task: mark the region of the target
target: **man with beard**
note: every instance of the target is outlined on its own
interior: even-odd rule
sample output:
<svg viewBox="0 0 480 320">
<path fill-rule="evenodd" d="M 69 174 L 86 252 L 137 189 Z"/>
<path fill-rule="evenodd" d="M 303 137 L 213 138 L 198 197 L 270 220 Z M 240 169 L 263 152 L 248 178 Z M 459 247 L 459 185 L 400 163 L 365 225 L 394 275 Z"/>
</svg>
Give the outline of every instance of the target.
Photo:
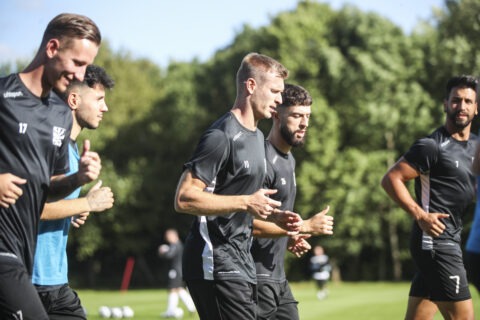
<svg viewBox="0 0 480 320">
<path fill-rule="evenodd" d="M 415 142 L 407 152 L 388 171 L 382 180 L 382 185 L 389 196 L 414 218 L 412 230 L 410 250 L 418 270 L 412 281 L 405 319 L 433 319 L 435 313 L 439 310 L 445 319 L 474 319 L 473 306 L 462 257 L 461 245 L 462 217 L 475 197 L 475 177 L 472 171 L 472 163 L 477 160 L 475 156 L 476 135 L 470 133 L 472 119 L 477 113 L 477 99 L 476 88 L 479 80 L 471 76 L 464 75 L 451 78 L 447 83 L 444 110 L 446 114 L 445 124 L 430 135 Z M 406 182 L 415 179 L 415 191 L 417 202 L 411 196 L 406 186 Z"/>
<path fill-rule="evenodd" d="M 287 237 L 288 231 L 279 228 L 276 224 L 256 219 L 254 223 L 254 240 L 251 250 L 256 266 L 258 297 L 258 319 L 280 319 L 290 320 L 299 319 L 297 306 L 298 302 L 294 298 L 285 275 L 284 260 L 287 244 L 290 240 L 289 247 L 300 248 L 295 251 L 299 256 L 311 247 L 304 239 L 312 234 L 333 234 L 333 217 L 326 215 L 328 208 L 305 221 L 301 227 L 299 236 Z M 295 167 L 295 160 L 291 152 L 292 148 L 304 145 L 311 112 L 312 99 L 309 93 L 300 86 L 285 83 L 285 88 L 282 94 L 282 102 L 273 116 L 273 124 L 265 144 L 265 148 L 267 163 L 267 173 L 264 185 L 265 189 L 274 189 L 278 191 L 270 197 L 282 203 L 279 209 L 293 211 L 296 194 Z"/>
</svg>

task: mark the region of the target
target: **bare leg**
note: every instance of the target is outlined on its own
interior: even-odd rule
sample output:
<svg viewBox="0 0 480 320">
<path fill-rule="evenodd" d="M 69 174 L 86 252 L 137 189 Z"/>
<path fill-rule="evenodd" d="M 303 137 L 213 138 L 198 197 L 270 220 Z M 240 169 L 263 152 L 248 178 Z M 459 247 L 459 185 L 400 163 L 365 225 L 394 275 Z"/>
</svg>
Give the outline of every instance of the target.
<svg viewBox="0 0 480 320">
<path fill-rule="evenodd" d="M 449 320 L 474 320 L 474 312 L 472 299 L 467 300 L 452 302 L 444 302 L 446 301 L 439 302 L 435 302 L 443 315 L 444 319 Z"/>
<path fill-rule="evenodd" d="M 410 295 L 408 302 L 407 310 L 405 320 L 433 320 L 434 316 L 438 309 L 436 304 L 429 300 L 425 298 L 417 297 L 411 297 Z"/>
</svg>

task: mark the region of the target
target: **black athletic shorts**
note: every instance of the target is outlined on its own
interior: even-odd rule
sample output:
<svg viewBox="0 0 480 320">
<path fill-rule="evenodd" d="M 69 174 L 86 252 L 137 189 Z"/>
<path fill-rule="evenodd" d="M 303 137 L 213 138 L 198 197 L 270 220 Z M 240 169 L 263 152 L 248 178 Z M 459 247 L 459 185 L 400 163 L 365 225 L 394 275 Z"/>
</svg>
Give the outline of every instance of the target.
<svg viewBox="0 0 480 320">
<path fill-rule="evenodd" d="M 257 298 L 256 285 L 246 281 L 234 280 L 191 280 L 186 282 L 189 291 L 201 320 L 256 320 L 256 307 Z"/>
<path fill-rule="evenodd" d="M 467 276 L 469 280 L 475 287 L 478 291 L 480 294 L 480 254 L 474 252 L 466 251 L 465 256 L 465 260 L 467 272 Z"/>
<path fill-rule="evenodd" d="M 27 320 L 47 320 L 49 319 L 30 277 L 24 265 L 15 258 L 11 257 L 0 256 L 0 319 L 5 320 L 16 320 L 20 319 Z"/>
<path fill-rule="evenodd" d="M 257 285 L 258 299 L 258 307 L 257 311 L 259 320 L 298 320 L 299 318 L 297 304 L 299 303 L 294 298 L 287 280 L 281 283 L 261 281 L 260 278 Z"/>
<path fill-rule="evenodd" d="M 59 286 L 38 286 L 37 288 L 38 294 L 49 316 L 50 320 L 72 319 L 79 320 L 87 320 L 86 316 L 80 300 L 76 292 L 66 284 Z"/>
<path fill-rule="evenodd" d="M 413 279 L 409 295 L 413 297 L 420 297 L 427 298 L 433 301 L 460 301 L 467 300 L 471 298 L 465 269 L 460 248 L 454 248 L 447 250 L 412 250 L 412 256 L 417 266 L 418 270 Z"/>
<path fill-rule="evenodd" d="M 170 269 L 168 272 L 168 276 L 167 287 L 170 289 L 184 287 L 184 283 L 182 278 L 181 273 L 174 269 Z"/>
</svg>

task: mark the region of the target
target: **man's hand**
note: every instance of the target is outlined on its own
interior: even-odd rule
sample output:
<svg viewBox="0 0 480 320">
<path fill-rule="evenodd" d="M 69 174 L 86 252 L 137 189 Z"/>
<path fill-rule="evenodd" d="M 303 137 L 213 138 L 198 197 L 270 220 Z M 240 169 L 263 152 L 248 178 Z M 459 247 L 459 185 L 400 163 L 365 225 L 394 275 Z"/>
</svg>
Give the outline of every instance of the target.
<svg viewBox="0 0 480 320">
<path fill-rule="evenodd" d="M 267 217 L 266 221 L 273 222 L 281 228 L 287 231 L 287 235 L 295 235 L 299 233 L 302 225 L 303 221 L 299 214 L 289 211 L 283 211 L 275 208 L 273 213 Z"/>
<path fill-rule="evenodd" d="M 101 180 L 95 184 L 89 191 L 86 196 L 86 198 L 90 207 L 90 211 L 99 212 L 103 211 L 112 207 L 114 202 L 114 198 L 113 193 L 109 187 L 101 187 L 102 182 Z"/>
<path fill-rule="evenodd" d="M 287 249 L 298 258 L 299 258 L 309 251 L 311 248 L 310 244 L 305 240 L 312 236 L 311 235 L 307 235 L 303 234 L 305 235 L 297 235 L 289 237 L 287 245 Z"/>
<path fill-rule="evenodd" d="M 83 147 L 83 151 L 79 161 L 79 169 L 77 173 L 77 176 L 79 184 L 82 185 L 86 184 L 97 179 L 100 173 L 101 169 L 101 160 L 99 156 L 96 152 L 90 151 L 90 141 L 85 139 Z"/>
<path fill-rule="evenodd" d="M 304 223 L 300 231 L 302 233 L 306 233 L 314 235 L 332 235 L 333 233 L 334 217 L 327 215 L 330 208 L 328 205 L 324 210 L 316 214 L 310 218 L 304 221 Z"/>
<path fill-rule="evenodd" d="M 277 190 L 267 189 L 259 189 L 258 191 L 248 197 L 247 211 L 256 217 L 260 219 L 265 219 L 275 211 L 273 210 L 281 205 L 281 202 L 272 199 L 268 196 L 274 194 L 278 191 Z"/>
<path fill-rule="evenodd" d="M 85 224 L 86 221 L 90 213 L 89 212 L 85 212 L 75 216 L 72 216 L 71 221 L 71 225 L 76 228 L 78 228 Z"/>
<path fill-rule="evenodd" d="M 11 205 L 15 204 L 16 201 L 23 193 L 22 189 L 18 186 L 24 184 L 28 181 L 9 173 L 0 174 L 0 207 L 7 208 Z"/>
<path fill-rule="evenodd" d="M 440 219 L 448 218 L 449 216 L 448 214 L 440 213 L 424 213 L 417 221 L 419 226 L 424 232 L 433 237 L 437 237 L 442 234 L 445 229 L 445 225 L 441 221 Z"/>
</svg>

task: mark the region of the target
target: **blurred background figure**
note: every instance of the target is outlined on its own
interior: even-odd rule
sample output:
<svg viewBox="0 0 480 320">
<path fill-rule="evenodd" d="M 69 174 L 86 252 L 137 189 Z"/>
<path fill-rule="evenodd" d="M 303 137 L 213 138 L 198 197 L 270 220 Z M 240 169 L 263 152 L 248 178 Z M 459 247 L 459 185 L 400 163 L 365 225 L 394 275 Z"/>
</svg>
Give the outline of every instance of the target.
<svg viewBox="0 0 480 320">
<path fill-rule="evenodd" d="M 313 278 L 316 282 L 317 288 L 317 299 L 321 300 L 327 297 L 328 291 L 326 287 L 327 283 L 330 278 L 331 274 L 331 266 L 329 262 L 329 257 L 325 254 L 323 246 L 317 245 L 312 249 L 313 255 L 310 259 L 310 269 Z"/>
<path fill-rule="evenodd" d="M 475 287 L 480 294 L 480 188 L 479 190 L 480 182 L 480 144 L 480 140 L 477 140 L 476 151 L 476 161 L 473 162 L 472 170 L 476 177 L 477 186 L 476 197 L 476 203 L 473 221 L 471 227 L 466 244 L 466 249 L 464 254 L 465 266 L 467 270 L 467 275 L 468 279 Z M 480 135 L 480 129 L 477 135 Z"/>
<path fill-rule="evenodd" d="M 158 251 L 159 256 L 169 262 L 168 269 L 168 277 L 167 286 L 169 291 L 168 294 L 167 310 L 161 316 L 165 318 L 182 318 L 184 313 L 182 309 L 177 306 L 180 298 L 190 313 L 192 313 L 196 311 L 194 304 L 189 293 L 185 290 L 182 275 L 182 265 L 183 245 L 179 238 L 177 230 L 173 229 L 167 229 L 164 236 L 166 243 L 159 246 Z"/>
</svg>

